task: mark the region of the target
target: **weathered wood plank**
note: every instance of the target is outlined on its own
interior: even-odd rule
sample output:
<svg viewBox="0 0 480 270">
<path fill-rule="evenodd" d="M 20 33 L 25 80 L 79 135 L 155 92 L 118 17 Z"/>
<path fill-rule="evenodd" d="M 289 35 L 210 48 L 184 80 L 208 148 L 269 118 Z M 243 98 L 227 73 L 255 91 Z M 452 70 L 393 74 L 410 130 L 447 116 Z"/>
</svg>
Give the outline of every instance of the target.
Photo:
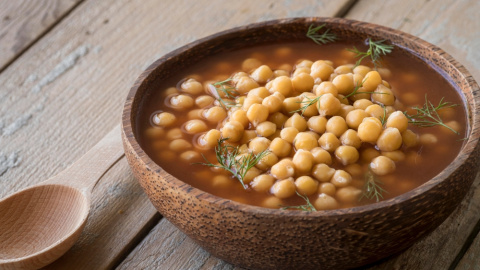
<svg viewBox="0 0 480 270">
<path fill-rule="evenodd" d="M 155 59 L 173 49 L 196 39 L 215 32 L 250 22 L 276 18 L 306 15 L 318 15 L 331 16 L 343 11 L 341 6 L 351 1 L 308 1 L 300 5 L 286 1 L 282 3 L 273 0 L 260 2 L 252 0 L 227 4 L 219 0 L 208 2 L 177 1 L 173 3 L 152 0 L 122 1 L 85 1 L 56 26 L 55 30 L 48 33 L 26 51 L 0 74 L 0 197 L 53 176 L 75 161 L 119 122 L 125 96 L 136 77 Z M 158 216 L 132 177 L 126 163 L 123 159 L 102 179 L 93 196 L 93 211 L 84 233 L 72 250 L 48 268 L 71 268 L 76 267 L 85 269 L 108 268 L 117 264 L 127 250 L 133 247 L 145 231 L 153 227 L 152 223 Z M 210 8 L 217 6 L 226 8 Z"/>
<path fill-rule="evenodd" d="M 480 52 L 476 49 L 480 43 L 480 39 L 473 29 L 480 27 L 480 21 L 475 11 L 480 8 L 480 3 L 476 1 L 456 1 L 452 0 L 440 1 L 405 1 L 399 2 L 375 0 L 371 1 L 364 0 L 357 3 L 345 17 L 384 25 L 410 33 L 426 40 L 440 47 L 452 55 L 468 68 L 477 81 L 480 79 Z M 452 266 L 464 243 L 479 219 L 480 207 L 480 179 L 478 176 L 470 191 L 460 206 L 443 224 L 430 235 L 401 254 L 383 263 L 371 269 L 446 269 Z M 472 257 L 480 255 L 478 252 Z"/>
<path fill-rule="evenodd" d="M 456 268 L 456 269 L 461 270 L 465 269 L 476 270 L 480 270 L 480 237 L 478 234 L 477 237 L 474 239 L 469 248 L 461 259 Z M 478 226 L 477 229 L 478 231 Z"/>
<path fill-rule="evenodd" d="M 81 0 L 46 0 L 40 1 L 18 0 L 13 1 L 9 0 L 0 0 L 0 71 L 20 53 L 40 37 L 54 25 L 66 14 L 72 10 Z"/>
</svg>

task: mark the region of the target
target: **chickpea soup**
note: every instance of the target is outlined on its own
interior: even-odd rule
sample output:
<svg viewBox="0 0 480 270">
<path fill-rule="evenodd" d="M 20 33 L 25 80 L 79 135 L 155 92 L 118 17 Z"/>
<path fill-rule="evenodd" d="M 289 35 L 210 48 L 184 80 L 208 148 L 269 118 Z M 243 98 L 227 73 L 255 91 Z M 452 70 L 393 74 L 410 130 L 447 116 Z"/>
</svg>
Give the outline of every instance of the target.
<svg viewBox="0 0 480 270">
<path fill-rule="evenodd" d="M 137 130 L 140 143 L 148 155 L 165 170 L 188 184 L 217 196 L 252 205 L 287 210 L 316 211 L 352 207 L 376 202 L 398 196 L 426 182 L 442 170 L 457 156 L 466 133 L 466 114 L 460 98 L 453 86 L 447 80 L 421 60 L 408 56 L 400 49 L 378 41 L 368 40 L 363 44 L 354 44 L 338 41 L 320 45 L 315 42 L 295 42 L 261 46 L 224 53 L 209 57 L 163 83 L 145 103 L 139 116 Z"/>
</svg>

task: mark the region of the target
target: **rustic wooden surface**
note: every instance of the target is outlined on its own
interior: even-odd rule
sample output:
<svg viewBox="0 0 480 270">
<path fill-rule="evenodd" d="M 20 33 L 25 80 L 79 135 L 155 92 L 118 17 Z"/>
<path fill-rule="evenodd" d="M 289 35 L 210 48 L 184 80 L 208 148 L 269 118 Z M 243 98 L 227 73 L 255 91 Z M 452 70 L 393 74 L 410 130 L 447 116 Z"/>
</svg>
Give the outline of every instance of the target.
<svg viewBox="0 0 480 270">
<path fill-rule="evenodd" d="M 476 12 L 480 7 L 480 2 L 473 0 L 452 0 L 430 1 L 426 0 L 384 1 L 380 0 L 338 1 L 276 1 L 272 0 L 224 1 L 187 1 L 124 0 L 16 1 L 0 0 L 0 197 L 46 179 L 58 173 L 74 162 L 119 122 L 124 99 L 130 86 L 143 69 L 157 58 L 171 50 L 196 39 L 223 30 L 248 23 L 285 17 L 312 16 L 338 16 L 381 24 L 413 34 L 441 47 L 465 65 L 476 79 L 480 81 L 480 38 L 476 29 L 480 29 L 480 21 Z M 78 243 L 65 255 L 46 269 L 108 269 L 117 267 L 123 269 L 236 269 L 235 267 L 213 257 L 199 247 L 155 211 L 132 175 L 124 157 L 102 179 L 94 190 L 92 214 Z M 477 178 L 469 194 L 452 216 L 429 236 L 401 254 L 374 265 L 371 269 L 471 269 L 480 265 L 480 236 L 477 236 L 480 210 L 480 178 Z"/>
</svg>

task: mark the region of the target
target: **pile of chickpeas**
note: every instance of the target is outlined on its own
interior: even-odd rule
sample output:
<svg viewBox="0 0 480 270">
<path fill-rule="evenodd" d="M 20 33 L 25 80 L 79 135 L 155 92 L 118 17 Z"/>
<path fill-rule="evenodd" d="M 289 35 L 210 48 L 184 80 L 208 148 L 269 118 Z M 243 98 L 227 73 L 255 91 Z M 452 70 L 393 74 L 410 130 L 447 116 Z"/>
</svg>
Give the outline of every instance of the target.
<svg viewBox="0 0 480 270">
<path fill-rule="evenodd" d="M 178 86 L 165 90 L 166 104 L 172 110 L 154 113 L 152 121 L 156 128 L 149 132 L 164 133 L 171 139 L 161 152 L 162 158 L 170 160 L 180 160 L 186 164 L 202 161 L 201 153 L 214 150 L 221 138 L 228 138 L 225 143 L 239 148 L 239 157 L 268 152 L 255 166 L 249 170 L 243 180 L 250 190 L 272 194 L 262 205 L 266 207 L 279 208 L 284 205 L 282 200 L 300 194 L 309 197 L 316 210 L 336 209 L 341 205 L 354 205 L 362 195 L 362 188 L 365 183 L 364 173 L 370 172 L 380 177 L 394 172 L 396 162 L 405 159 L 405 150 L 418 144 L 419 136 L 409 129 L 408 119 L 401 110 L 396 110 L 398 103 L 388 82 L 382 79 L 381 73 L 390 72 L 385 68 L 380 72 L 367 66 L 350 64 L 334 67 L 332 62 L 327 60 L 301 60 L 294 66 L 286 64 L 275 70 L 254 58 L 248 58 L 242 62 L 242 71 L 223 76 L 223 84 L 213 84 L 219 81 L 202 81 L 194 75 L 182 80 Z M 236 181 L 233 177 L 223 174 L 219 174 L 212 179 L 212 184 L 221 188 L 222 183 Z M 179 135 L 183 133 L 193 135 L 190 141 Z M 208 170 L 218 171 L 222 169 L 205 167 Z M 178 120 L 186 114 L 185 122 Z M 437 140 L 434 136 L 423 140 Z M 229 92 L 221 91 L 222 87 Z M 217 160 L 209 160 L 215 164 Z"/>
</svg>

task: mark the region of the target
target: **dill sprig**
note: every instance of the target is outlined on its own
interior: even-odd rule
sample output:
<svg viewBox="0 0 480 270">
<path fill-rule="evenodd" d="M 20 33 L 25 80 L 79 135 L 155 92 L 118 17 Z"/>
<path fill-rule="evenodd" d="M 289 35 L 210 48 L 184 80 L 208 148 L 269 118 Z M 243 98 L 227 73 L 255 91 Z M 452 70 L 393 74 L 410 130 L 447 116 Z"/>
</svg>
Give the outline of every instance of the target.
<svg viewBox="0 0 480 270">
<path fill-rule="evenodd" d="M 250 153 L 246 155 L 241 154 L 238 146 L 236 147 L 224 143 L 229 138 L 223 138 L 218 140 L 218 144 L 215 148 L 215 152 L 217 160 L 220 165 L 213 164 L 209 161 L 202 155 L 206 162 L 207 163 L 193 163 L 212 167 L 221 168 L 231 173 L 234 177 L 238 179 L 242 185 L 244 189 L 248 189 L 244 182 L 245 176 L 249 170 L 253 167 L 264 157 L 270 152 L 265 150 L 257 154 Z"/>
<path fill-rule="evenodd" d="M 318 102 L 322 95 L 318 96 L 314 97 L 316 98 L 311 99 L 307 96 L 304 97 L 308 100 L 303 100 L 296 103 L 305 104 L 300 108 L 296 110 L 288 112 L 290 113 L 301 112 L 302 117 L 304 113 L 310 106 L 311 106 Z"/>
<path fill-rule="evenodd" d="M 359 200 L 363 200 L 361 199 L 366 198 L 369 200 L 375 199 L 377 203 L 378 202 L 382 199 L 383 199 L 383 194 L 381 193 L 389 193 L 383 188 L 382 187 L 383 183 L 377 178 L 375 174 L 370 171 L 372 170 L 368 170 L 365 175 L 365 182 L 362 195 Z"/>
<path fill-rule="evenodd" d="M 213 87 L 216 93 L 212 93 L 216 96 L 215 97 L 221 104 L 225 109 L 238 106 L 236 103 L 231 101 L 222 99 L 222 97 L 221 93 L 223 93 L 227 98 L 234 99 L 238 96 L 240 95 L 240 94 L 231 83 L 232 79 L 228 77 L 228 79 L 211 84 Z"/>
<path fill-rule="evenodd" d="M 330 29 L 327 29 L 321 34 L 317 32 L 319 31 L 327 25 L 323 24 L 319 26 L 315 27 L 311 24 L 307 32 L 306 36 L 314 41 L 316 44 L 321 45 L 327 44 L 327 43 L 336 41 L 338 39 L 336 35 L 332 33 L 330 33 Z"/>
<path fill-rule="evenodd" d="M 370 57 L 376 69 L 380 64 L 380 63 L 382 55 L 390 54 L 394 47 L 393 45 L 384 44 L 385 40 L 382 40 L 374 41 L 370 38 L 368 38 L 368 42 L 369 48 L 366 52 L 359 51 L 355 46 L 353 49 L 346 49 L 356 54 L 355 57 L 359 58 L 360 59 L 356 62 L 355 67 L 359 66 L 361 64 L 362 60 L 368 57 Z"/>
<path fill-rule="evenodd" d="M 305 200 L 306 204 L 297 206 L 285 206 L 281 208 L 282 210 L 293 209 L 297 209 L 302 211 L 313 212 L 317 211 L 316 209 L 311 203 L 308 197 L 299 193 L 296 190 L 296 194 L 300 197 Z"/>
<path fill-rule="evenodd" d="M 387 113 L 386 106 L 385 106 L 382 104 L 379 105 L 383 108 L 383 115 L 381 119 L 380 119 L 382 127 L 386 125 L 385 124 L 387 120 Z M 385 94 L 387 94 L 386 92 Z"/>
<path fill-rule="evenodd" d="M 450 127 L 444 123 L 438 112 L 439 110 L 458 106 L 459 105 L 453 103 L 444 101 L 444 96 L 440 101 L 436 107 L 433 103 L 428 100 L 425 94 L 425 104 L 421 107 L 414 107 L 412 108 L 418 112 L 414 115 L 408 115 L 407 112 L 403 112 L 409 120 L 409 123 L 415 125 L 422 127 L 426 127 L 441 126 L 447 128 L 459 136 L 459 132 Z"/>
</svg>

